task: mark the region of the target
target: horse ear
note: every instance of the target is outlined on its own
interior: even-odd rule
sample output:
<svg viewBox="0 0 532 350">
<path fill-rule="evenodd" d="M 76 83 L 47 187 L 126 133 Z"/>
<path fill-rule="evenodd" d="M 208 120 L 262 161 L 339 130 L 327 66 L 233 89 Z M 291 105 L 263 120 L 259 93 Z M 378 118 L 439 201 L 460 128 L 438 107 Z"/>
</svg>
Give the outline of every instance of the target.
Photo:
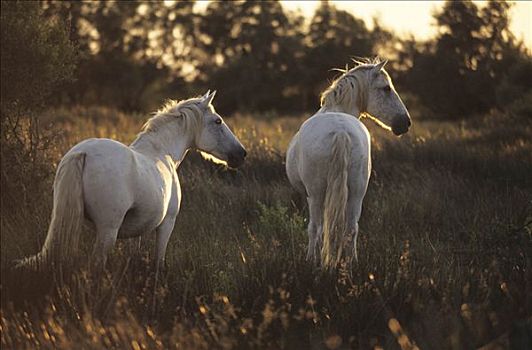
<svg viewBox="0 0 532 350">
<path fill-rule="evenodd" d="M 211 104 L 215 96 L 217 91 L 215 90 L 211 93 L 210 94 L 207 99 L 207 104 Z"/>
<path fill-rule="evenodd" d="M 388 61 L 386 60 L 384 60 L 378 63 L 374 66 L 374 71 L 377 72 L 381 71 L 384 67 Z"/>
<path fill-rule="evenodd" d="M 205 104 L 207 107 L 212 102 L 216 93 L 216 91 L 211 92 L 209 89 L 206 94 L 201 98 L 204 105 Z"/>
</svg>

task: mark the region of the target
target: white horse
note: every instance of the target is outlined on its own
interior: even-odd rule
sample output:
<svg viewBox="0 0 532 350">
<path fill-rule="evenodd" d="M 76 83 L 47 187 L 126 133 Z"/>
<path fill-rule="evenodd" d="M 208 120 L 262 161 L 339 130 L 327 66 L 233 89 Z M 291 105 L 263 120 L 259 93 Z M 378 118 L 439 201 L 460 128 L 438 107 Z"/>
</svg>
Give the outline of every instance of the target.
<svg viewBox="0 0 532 350">
<path fill-rule="evenodd" d="M 363 199 L 367 189 L 371 167 L 369 131 L 359 119 L 361 114 L 368 114 L 382 126 L 391 130 L 397 135 L 406 133 L 411 123 L 409 113 L 395 90 L 388 74 L 383 68 L 386 62 L 360 63 L 354 69 L 347 70 L 323 92 L 321 99 L 321 110 L 304 122 L 292 140 L 287 151 L 286 164 L 287 175 L 292 186 L 307 197 L 310 216 L 308 227 L 309 242 L 306 259 L 317 261 L 317 254 L 321 251 L 321 263 L 323 267 L 330 268 L 336 266 L 342 257 L 343 249 L 349 262 L 357 258 L 356 244 Z"/>
<path fill-rule="evenodd" d="M 181 191 L 177 170 L 189 149 L 197 149 L 228 163 L 229 167 L 237 167 L 243 162 L 246 155 L 245 149 L 214 109 L 211 103 L 216 93 L 207 92 L 203 97 L 190 99 L 179 102 L 171 101 L 144 125 L 143 130 L 129 147 L 112 139 L 88 139 L 74 146 L 63 158 L 59 164 L 54 182 L 54 200 L 51 221 L 45 242 L 39 254 L 22 260 L 19 265 L 37 266 L 52 262 L 65 262 L 77 247 L 82 224 L 85 218 L 96 229 L 96 241 L 93 253 L 97 265 L 104 265 L 108 254 L 118 238 L 131 238 L 156 231 L 156 254 L 157 272 L 164 261 L 166 248 L 180 207 Z"/>
</svg>

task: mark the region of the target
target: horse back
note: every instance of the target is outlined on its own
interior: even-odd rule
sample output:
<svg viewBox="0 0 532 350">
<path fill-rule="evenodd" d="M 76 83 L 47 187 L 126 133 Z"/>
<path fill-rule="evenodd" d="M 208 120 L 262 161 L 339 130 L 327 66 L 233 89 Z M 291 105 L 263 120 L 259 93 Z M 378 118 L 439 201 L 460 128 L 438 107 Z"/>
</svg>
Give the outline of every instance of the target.
<svg viewBox="0 0 532 350">
<path fill-rule="evenodd" d="M 298 174 L 308 191 L 311 187 L 322 189 L 326 187 L 327 174 L 333 160 L 333 143 L 336 135 L 343 132 L 348 135 L 351 149 L 348 162 L 349 170 L 349 178 L 360 183 L 359 176 L 365 181 L 367 177 L 370 157 L 370 138 L 366 127 L 356 118 L 349 114 L 334 112 L 319 113 L 310 118 L 301 126 L 296 139 L 297 145 L 292 146 L 298 150 L 297 154 Z"/>
</svg>

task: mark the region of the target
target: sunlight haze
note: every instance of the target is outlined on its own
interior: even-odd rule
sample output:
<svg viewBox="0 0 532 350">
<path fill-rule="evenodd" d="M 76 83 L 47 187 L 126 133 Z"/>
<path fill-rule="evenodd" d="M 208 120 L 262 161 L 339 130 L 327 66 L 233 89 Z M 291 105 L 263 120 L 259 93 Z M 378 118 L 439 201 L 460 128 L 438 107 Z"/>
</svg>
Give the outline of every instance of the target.
<svg viewBox="0 0 532 350">
<path fill-rule="evenodd" d="M 394 30 L 401 36 L 413 35 L 418 39 L 424 40 L 433 37 L 436 33 L 432 13 L 443 6 L 444 1 L 331 1 L 337 8 L 345 10 L 358 17 L 363 19 L 370 28 L 372 27 L 372 18 L 377 16 L 383 26 Z M 532 12 L 532 2 L 524 1 L 516 1 L 511 10 L 511 29 L 517 39 L 523 39 L 528 49 L 532 49 L 532 30 L 531 26 Z M 305 17 L 310 17 L 319 5 L 320 1 L 281 1 L 284 8 L 291 10 L 300 10 Z M 198 10 L 204 9 L 209 1 L 197 1 Z M 479 6 L 483 5 L 486 1 L 475 1 Z"/>
<path fill-rule="evenodd" d="M 434 11 L 440 9 L 445 1 L 331 1 L 337 8 L 345 10 L 358 17 L 363 19 L 371 29 L 374 16 L 378 17 L 382 25 L 388 28 L 395 30 L 401 36 L 412 34 L 418 39 L 427 39 L 432 37 L 437 33 L 432 15 Z M 511 10 L 511 29 L 517 39 L 523 39 L 527 47 L 532 49 L 532 30 L 531 26 L 532 12 L 532 2 L 524 1 L 516 1 Z M 319 5 L 319 1 L 281 1 L 282 5 L 287 9 L 292 10 L 296 10 L 300 9 L 303 15 L 310 17 Z M 485 1 L 473 1 L 482 7 Z"/>
</svg>

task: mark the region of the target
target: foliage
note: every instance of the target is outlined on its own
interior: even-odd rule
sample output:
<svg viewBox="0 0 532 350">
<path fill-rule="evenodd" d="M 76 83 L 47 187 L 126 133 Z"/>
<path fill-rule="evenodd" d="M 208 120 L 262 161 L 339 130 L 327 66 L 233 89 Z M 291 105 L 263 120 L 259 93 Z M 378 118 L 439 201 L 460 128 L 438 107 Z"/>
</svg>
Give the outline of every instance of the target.
<svg viewBox="0 0 532 350">
<path fill-rule="evenodd" d="M 381 44 L 380 40 L 375 40 L 377 31 L 370 32 L 363 21 L 347 12 L 336 8 L 328 2 L 324 1 L 320 4 L 311 20 L 307 36 L 308 44 L 305 49 L 305 54 L 302 60 L 305 74 L 300 79 L 306 110 L 312 107 L 319 98 L 320 94 L 326 86 L 332 68 L 342 68 L 347 64 L 351 63 L 351 59 L 357 57 L 369 57 L 376 54 L 376 47 Z"/>
<path fill-rule="evenodd" d="M 326 1 L 321 2 L 308 23 L 301 13 L 288 11 L 278 2 L 239 1 L 235 2 L 209 2 L 201 12 L 193 2 L 144 2 L 103 1 L 77 2 L 49 0 L 43 3 L 45 16 L 66 23 L 70 41 L 78 47 L 80 62 L 75 74 L 76 81 L 54 96 L 52 101 L 76 104 L 97 104 L 116 107 L 128 111 L 152 111 L 165 97 L 184 98 L 208 89 L 218 89 L 222 93 L 218 109 L 223 113 L 239 111 L 304 111 L 317 109 L 320 93 L 334 74 L 331 68 L 341 68 L 353 58 L 380 54 L 393 60 L 387 67 L 401 91 L 413 93 L 434 114 L 440 118 L 456 119 L 487 111 L 525 95 L 529 85 L 519 88 L 529 75 L 516 75 L 516 71 L 529 72 L 525 69 L 531 60 L 522 43 L 517 42 L 509 30 L 509 12 L 511 5 L 507 1 L 489 2 L 482 6 L 469 1 L 449 1 L 434 15 L 439 34 L 433 41 L 417 42 L 413 39 L 400 40 L 375 18 L 371 29 L 360 19 Z"/>
<path fill-rule="evenodd" d="M 292 19 L 284 12 L 280 2 L 265 2 L 247 1 L 243 3 L 225 2 L 210 2 L 202 18 L 197 35 L 200 39 L 199 44 L 205 51 L 205 56 L 198 68 L 202 85 L 221 89 L 229 97 L 220 107 L 222 111 L 238 109 L 243 110 L 266 110 L 283 101 L 286 91 L 296 84 L 296 75 L 302 70 L 297 64 L 297 57 L 302 51 L 300 19 Z M 227 84 L 227 80 L 240 82 L 235 84 Z M 285 103 L 279 108 L 290 108 Z"/>
<path fill-rule="evenodd" d="M 37 204 L 49 195 L 50 190 L 48 186 L 53 170 L 49 165 L 48 150 L 54 148 L 54 133 L 43 132 L 38 117 L 44 106 L 50 106 L 50 99 L 52 94 L 74 77 L 76 61 L 75 47 L 71 44 L 61 22 L 48 20 L 43 17 L 39 3 L 33 2 L 11 1 L 13 2 L 1 2 L 1 103 L 0 107 L 1 179 L 2 196 L 1 204 L 5 211 L 3 215 L 13 215 L 20 218 L 24 215 L 32 216 L 38 208 L 42 208 L 42 204 Z M 13 211 L 10 204 L 18 200 L 24 202 L 24 213 Z"/>
<path fill-rule="evenodd" d="M 498 106 L 506 106 L 516 101 L 528 99 L 529 100 L 532 93 L 532 87 L 530 83 L 532 80 L 532 58 L 520 55 L 516 55 L 512 62 L 509 62 L 510 66 L 505 70 L 495 91 Z M 528 108 L 532 108 L 531 104 Z"/>
<path fill-rule="evenodd" d="M 441 117 L 454 119 L 486 111 L 494 107 L 501 107 L 500 102 L 504 102 L 504 94 L 514 85 L 520 90 L 519 95 L 524 94 L 529 87 L 522 87 L 520 81 L 527 79 L 526 66 L 530 64 L 530 57 L 515 40 L 509 29 L 509 10 L 511 5 L 507 2 L 489 2 L 482 8 L 469 1 L 448 1 L 440 12 L 434 15 L 441 32 L 434 42 L 429 42 L 422 46 L 411 43 L 405 46 L 410 50 L 411 68 L 403 73 L 400 81 L 405 87 L 419 96 L 425 104 Z M 525 75 L 515 76 L 515 70 L 524 70 Z M 504 80 L 506 87 L 506 92 L 498 88 Z"/>
<path fill-rule="evenodd" d="M 69 25 L 69 37 L 79 48 L 81 58 L 76 82 L 69 87 L 67 92 L 56 97 L 73 103 L 102 104 L 128 110 L 150 110 L 162 97 L 173 96 L 183 98 L 196 93 L 200 89 L 222 89 L 225 97 L 220 104 L 221 112 L 232 112 L 236 110 L 303 110 L 315 108 L 324 81 L 331 77 L 330 68 L 341 67 L 355 55 L 370 56 L 377 53 L 377 46 L 392 35 L 377 25 L 373 31 L 368 30 L 363 21 L 325 2 L 319 8 L 308 27 L 301 14 L 285 11 L 279 2 L 242 1 L 238 2 L 209 2 L 203 14 L 195 11 L 193 2 L 156 2 L 150 3 L 93 1 L 89 2 L 45 1 L 44 5 L 46 17 L 61 19 Z"/>
<path fill-rule="evenodd" d="M 73 78 L 76 61 L 74 46 L 68 41 L 67 34 L 60 23 L 45 20 L 42 16 L 42 11 L 38 3 L 32 2 L 13 1 L 13 2 L 1 2 L 1 36 L 2 40 L 1 51 L 1 109 L 2 119 L 15 115 L 19 116 L 23 114 L 43 107 L 46 103 L 54 88 Z"/>
<path fill-rule="evenodd" d="M 193 2 L 63 2 L 1 2 L 2 120 L 0 243 L 2 306 L 0 318 L 2 348 L 239 348 L 383 347 L 388 348 L 474 348 L 495 340 L 504 344 L 526 344 L 531 314 L 529 299 L 531 193 L 530 58 L 508 32 L 508 3 L 491 1 L 481 9 L 471 2 L 449 2 L 436 16 L 441 33 L 434 42 L 403 41 L 397 56 L 404 59 L 394 67 L 398 84 L 416 94 L 408 99 L 415 127 L 399 140 L 370 124 L 374 167 L 360 225 L 359 260 L 351 273 L 343 266 L 337 274 L 323 274 L 305 262 L 305 200 L 293 192 L 285 176 L 283 161 L 288 142 L 305 117 L 281 117 L 270 109 L 316 109 L 317 95 L 333 67 L 341 67 L 351 55 L 372 55 L 388 46 L 394 35 L 377 24 L 370 30 L 358 19 L 324 1 L 307 28 L 300 14 L 285 11 L 277 2 L 211 2 L 204 13 L 194 13 Z M 222 111 L 246 110 L 261 111 L 252 117 L 239 115 L 229 122 L 250 153 L 244 166 L 236 172 L 204 161 L 198 154 L 190 154 L 179 170 L 184 195 L 181 212 L 168 248 L 167 269 L 155 287 L 151 267 L 152 238 L 120 242 L 112 254 L 105 276 L 95 275 L 76 261 L 62 276 L 11 270 L 11 260 L 34 253 L 41 245 L 50 219 L 52 176 L 57 162 L 72 145 L 90 136 L 109 137 L 131 143 L 146 117 L 102 107 L 61 107 L 40 113 L 41 107 L 61 102 L 110 105 L 128 110 L 150 109 L 164 97 L 188 97 L 202 88 L 220 88 Z M 466 122 L 419 121 L 427 107 L 448 119 L 483 112 Z M 93 236 L 88 231 L 80 255 L 89 255 Z M 76 69 L 76 49 L 80 59 Z"/>
<path fill-rule="evenodd" d="M 260 202 L 258 204 L 260 214 L 258 220 L 258 224 L 256 230 L 262 230 L 262 233 L 277 236 L 281 233 L 284 234 L 288 233 L 301 232 L 305 231 L 303 220 L 303 218 L 296 213 L 291 217 L 288 212 L 288 208 L 277 202 L 274 206 L 270 207 Z"/>
<path fill-rule="evenodd" d="M 70 25 L 70 40 L 78 45 L 82 59 L 76 74 L 79 79 L 69 87 L 69 92 L 64 96 L 74 102 L 90 104 L 100 104 L 118 107 L 124 110 L 134 110 L 155 108 L 154 101 L 176 93 L 169 89 L 183 84 L 179 69 L 188 57 L 192 45 L 190 35 L 193 22 L 192 10 L 193 2 L 177 2 L 165 4 L 161 2 L 148 4 L 143 2 L 107 1 L 76 2 L 72 1 L 48 1 L 44 3 L 46 15 L 51 18 L 60 18 Z M 170 64 L 174 67 L 173 71 L 167 68 Z"/>
<path fill-rule="evenodd" d="M 175 230 L 168 248 L 167 267 L 156 290 L 156 305 L 152 304 L 154 290 L 151 266 L 155 240 L 149 235 L 141 240 L 120 240 L 110 259 L 108 273 L 103 277 L 84 270 L 85 264 L 71 266 L 78 272 L 58 283 L 52 275 L 36 275 L 10 269 L 10 260 L 36 252 L 44 236 L 51 208 L 51 195 L 48 191 L 31 215 L 24 208 L 26 199 L 17 197 L 1 209 L 2 308 L 1 315 L 2 348 L 67 348 L 75 346 L 91 349 L 133 347 L 154 349 L 173 348 L 297 348 L 322 347 L 391 348 L 408 343 L 431 349 L 480 347 L 496 339 L 504 344 L 526 340 L 527 319 L 531 312 L 526 287 L 530 258 L 530 195 L 532 188 L 528 174 L 532 152 L 528 116 L 514 112 L 510 115 L 490 114 L 465 122 L 419 121 L 409 133 L 399 139 L 367 122 L 372 134 L 373 172 L 360 224 L 359 260 L 350 277 L 343 268 L 338 275 L 321 274 L 306 262 L 305 205 L 292 190 L 284 174 L 282 156 L 290 138 L 305 117 L 276 117 L 267 122 L 259 117 L 239 116 L 228 122 L 250 151 L 246 164 L 236 172 L 203 161 L 199 155 L 190 153 L 179 169 L 184 198 Z M 146 116 L 124 114 L 106 108 L 52 110 L 41 117 L 66 132 L 58 149 L 48 149 L 49 157 L 57 161 L 71 145 L 88 136 L 113 137 L 130 143 Z M 80 256 L 87 256 L 91 250 L 94 236 L 87 232 Z M 52 184 L 40 183 L 42 191 Z M 12 196 L 3 189 L 1 197 Z"/>
</svg>

